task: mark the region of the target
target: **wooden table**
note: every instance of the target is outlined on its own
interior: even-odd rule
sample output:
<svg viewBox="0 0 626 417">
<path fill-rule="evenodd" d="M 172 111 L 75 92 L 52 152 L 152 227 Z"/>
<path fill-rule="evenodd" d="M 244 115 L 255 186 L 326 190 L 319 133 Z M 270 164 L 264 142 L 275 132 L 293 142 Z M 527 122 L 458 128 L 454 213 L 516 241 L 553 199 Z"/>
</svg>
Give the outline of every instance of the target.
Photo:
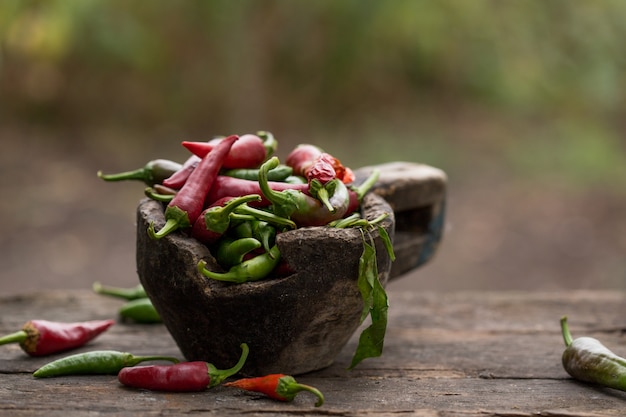
<svg viewBox="0 0 626 417">
<path fill-rule="evenodd" d="M 585 335 L 597 337 L 616 353 L 626 357 L 625 328 L 626 292 L 565 292 L 543 293 L 495 292 L 419 293 L 394 291 L 392 287 L 389 292 L 391 306 L 385 350 L 382 357 L 364 361 L 353 371 L 345 370 L 356 345 L 356 337 L 352 339 L 330 368 L 298 377 L 298 381 L 316 386 L 325 394 L 326 402 L 321 408 L 314 408 L 314 397 L 302 392 L 293 403 L 274 402 L 261 396 L 223 387 L 200 393 L 171 394 L 122 388 L 115 376 L 75 376 L 35 380 L 30 374 L 40 366 L 65 354 L 44 358 L 30 358 L 16 345 L 0 346 L 0 416 L 100 416 L 123 415 L 145 416 L 216 415 L 276 416 L 280 415 L 373 416 L 620 416 L 626 414 L 626 392 L 579 383 L 569 378 L 561 366 L 560 357 L 564 347 L 559 326 L 560 317 L 567 314 L 574 337 Z M 5 334 L 19 329 L 24 322 L 33 318 L 69 321 L 114 317 L 122 301 L 84 291 L 42 293 L 0 298 L 0 333 Z M 163 325 L 138 325 L 119 322 L 107 332 L 77 352 L 101 349 L 114 349 L 135 353 L 181 355 Z"/>
</svg>

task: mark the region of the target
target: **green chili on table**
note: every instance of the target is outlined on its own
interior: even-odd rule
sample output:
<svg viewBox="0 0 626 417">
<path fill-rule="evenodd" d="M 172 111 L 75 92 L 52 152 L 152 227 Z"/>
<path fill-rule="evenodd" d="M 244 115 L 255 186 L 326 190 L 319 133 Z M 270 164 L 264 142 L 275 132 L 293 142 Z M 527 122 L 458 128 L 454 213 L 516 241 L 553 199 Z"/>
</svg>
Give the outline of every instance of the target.
<svg viewBox="0 0 626 417">
<path fill-rule="evenodd" d="M 573 340 L 567 324 L 567 317 L 563 317 L 560 322 L 561 324 L 562 333 L 566 348 L 562 356 L 562 363 L 564 368 L 569 375 L 578 380 L 597 384 L 619 390 L 626 391 L 626 359 L 619 356 L 614 353 L 602 344 L 599 340 L 589 337 L 580 337 Z"/>
<path fill-rule="evenodd" d="M 120 307 L 119 311 L 119 315 L 125 319 L 129 319 L 138 323 L 148 324 L 153 323 L 158 323 L 162 322 L 161 318 L 154 306 L 149 298 L 145 297 L 146 298 L 140 298 L 129 301 Z"/>
<path fill-rule="evenodd" d="M 122 369 L 126 367 L 131 367 L 143 362 L 150 361 L 166 361 L 174 363 L 180 363 L 178 358 L 167 356 L 136 356 L 130 353 L 111 350 L 98 350 L 68 356 L 51 362 L 41 367 L 34 372 L 33 376 L 39 378 L 54 377 L 70 375 L 91 374 L 116 374 Z"/>
<path fill-rule="evenodd" d="M 110 296 L 127 300 L 133 300 L 147 297 L 145 290 L 141 284 L 139 284 L 134 287 L 127 288 L 110 286 L 104 285 L 99 282 L 94 282 L 92 286 L 93 291 L 98 294 Z"/>
</svg>

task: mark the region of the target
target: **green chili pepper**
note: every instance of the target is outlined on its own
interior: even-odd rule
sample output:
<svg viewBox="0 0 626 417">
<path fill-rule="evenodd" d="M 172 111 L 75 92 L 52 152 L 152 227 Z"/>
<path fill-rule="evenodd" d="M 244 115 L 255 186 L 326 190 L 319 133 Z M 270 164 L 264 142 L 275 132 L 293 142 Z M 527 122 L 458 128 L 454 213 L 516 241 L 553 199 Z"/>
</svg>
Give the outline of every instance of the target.
<svg viewBox="0 0 626 417">
<path fill-rule="evenodd" d="M 119 310 L 119 315 L 124 318 L 133 320 L 138 323 L 143 323 L 147 324 L 152 323 L 158 323 L 162 322 L 159 314 L 148 297 L 132 300 L 124 304 Z"/>
<path fill-rule="evenodd" d="M 271 247 L 275 245 L 276 228 L 267 222 L 259 220 L 249 220 L 237 225 L 233 230 L 234 234 L 239 238 L 254 238 L 261 242 L 262 246 L 267 252 L 271 252 Z"/>
<path fill-rule="evenodd" d="M 308 180 L 304 177 L 295 175 L 290 175 L 290 176 L 284 179 L 283 182 L 291 184 L 307 184 Z"/>
<path fill-rule="evenodd" d="M 244 168 L 238 169 L 232 169 L 224 170 L 220 173 L 223 175 L 242 179 L 258 181 L 259 177 L 259 169 L 255 169 L 251 168 L 248 169 Z M 287 165 L 281 164 L 268 172 L 268 180 L 273 181 L 283 181 L 292 175 L 293 169 Z"/>
<path fill-rule="evenodd" d="M 146 187 L 144 191 L 144 194 L 149 198 L 156 201 L 164 202 L 169 203 L 174 198 L 175 194 L 165 194 L 157 192 L 155 188 L 153 187 Z"/>
<path fill-rule="evenodd" d="M 117 374 L 122 368 L 136 365 L 142 362 L 151 361 L 166 361 L 174 363 L 180 363 L 178 358 L 166 356 L 136 356 L 130 353 L 111 350 L 99 350 L 71 355 L 51 362 L 41 367 L 34 372 L 33 376 L 38 378 L 53 377 L 68 375 L 85 374 Z"/>
<path fill-rule="evenodd" d="M 176 172 L 181 169 L 182 165 L 176 162 L 164 159 L 157 159 L 148 162 L 144 167 L 131 171 L 113 174 L 104 174 L 100 171 L 97 172 L 98 177 L 106 181 L 114 181 L 137 180 L 144 182 L 148 186 L 159 184 L 164 180 Z"/>
<path fill-rule="evenodd" d="M 125 288 L 109 286 L 102 285 L 100 282 L 94 282 L 92 287 L 94 292 L 99 294 L 111 296 L 128 300 L 133 300 L 147 297 L 145 290 L 141 284 L 131 288 Z"/>
<path fill-rule="evenodd" d="M 229 268 L 234 266 L 243 262 L 244 256 L 254 250 L 261 248 L 262 244 L 260 241 L 252 237 L 247 237 L 235 239 L 228 236 L 223 236 L 218 242 L 215 254 L 216 259 L 221 266 L 225 268 Z"/>
<path fill-rule="evenodd" d="M 266 252 L 232 267 L 226 273 L 219 273 L 211 271 L 206 268 L 206 261 L 202 260 L 198 263 L 198 271 L 207 277 L 216 280 L 236 283 L 240 283 L 260 280 L 268 276 L 278 264 L 280 259 L 280 252 L 276 244 L 270 252 Z"/>
<path fill-rule="evenodd" d="M 562 356 L 562 363 L 564 368 L 569 375 L 578 380 L 597 384 L 616 389 L 626 391 L 626 359 L 616 355 L 602 344 L 599 340 L 589 337 L 580 337 L 573 340 L 567 324 L 567 317 L 563 317 L 560 322 L 563 336 L 566 348 Z"/>
</svg>

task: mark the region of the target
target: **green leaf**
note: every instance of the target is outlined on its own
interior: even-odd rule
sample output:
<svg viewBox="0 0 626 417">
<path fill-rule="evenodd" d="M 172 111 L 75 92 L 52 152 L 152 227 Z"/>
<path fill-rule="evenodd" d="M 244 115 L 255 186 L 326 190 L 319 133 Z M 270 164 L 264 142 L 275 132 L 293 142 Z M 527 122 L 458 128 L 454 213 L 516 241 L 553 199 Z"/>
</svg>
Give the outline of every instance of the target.
<svg viewBox="0 0 626 417">
<path fill-rule="evenodd" d="M 395 258 L 395 253 L 393 249 L 393 245 L 389 236 L 386 230 L 383 226 L 378 226 L 378 231 L 381 238 L 382 239 L 391 261 L 395 261 L 396 257 Z"/>
<path fill-rule="evenodd" d="M 379 279 L 378 272 L 375 247 L 367 242 L 363 234 L 363 243 L 364 249 L 359 264 L 359 270 L 358 285 L 363 297 L 364 305 L 361 322 L 369 315 L 372 323 L 360 335 L 359 342 L 351 363 L 348 369 L 352 369 L 363 360 L 370 357 L 379 357 L 382 353 L 387 324 L 387 316 L 389 304 L 387 295 Z"/>
</svg>

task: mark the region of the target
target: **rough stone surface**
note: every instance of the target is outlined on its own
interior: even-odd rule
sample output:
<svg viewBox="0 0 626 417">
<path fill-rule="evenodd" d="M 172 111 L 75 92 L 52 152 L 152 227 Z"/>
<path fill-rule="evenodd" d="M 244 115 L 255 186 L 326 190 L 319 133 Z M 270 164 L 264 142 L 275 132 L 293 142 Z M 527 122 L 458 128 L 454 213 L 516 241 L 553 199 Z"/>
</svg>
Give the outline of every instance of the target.
<svg viewBox="0 0 626 417">
<path fill-rule="evenodd" d="M 197 271 L 197 263 L 204 258 L 209 269 L 221 271 L 207 247 L 177 231 L 159 240 L 151 240 L 145 231 L 151 221 L 159 229 L 165 222 L 162 203 L 145 199 L 138 206 L 137 239 L 137 265 L 139 278 L 164 322 L 186 359 L 207 361 L 220 368 L 229 368 L 235 364 L 241 352 L 240 345 L 244 341 L 250 346 L 250 353 L 242 374 L 259 375 L 278 372 L 297 375 L 329 366 L 358 327 L 362 303 L 357 284 L 359 258 L 363 249 L 362 235 L 357 229 L 335 229 L 323 227 L 302 228 L 279 235 L 277 242 L 282 255 L 296 272 L 285 278 L 268 278 L 262 281 L 242 284 L 225 283 L 208 279 Z M 393 240 L 395 222 L 394 213 L 385 200 L 374 193 L 368 193 L 362 202 L 363 216 L 372 219 L 385 212 L 391 214 L 382 224 Z M 389 278 L 391 263 L 378 232 L 374 232 L 380 281 L 386 283 Z"/>
</svg>

